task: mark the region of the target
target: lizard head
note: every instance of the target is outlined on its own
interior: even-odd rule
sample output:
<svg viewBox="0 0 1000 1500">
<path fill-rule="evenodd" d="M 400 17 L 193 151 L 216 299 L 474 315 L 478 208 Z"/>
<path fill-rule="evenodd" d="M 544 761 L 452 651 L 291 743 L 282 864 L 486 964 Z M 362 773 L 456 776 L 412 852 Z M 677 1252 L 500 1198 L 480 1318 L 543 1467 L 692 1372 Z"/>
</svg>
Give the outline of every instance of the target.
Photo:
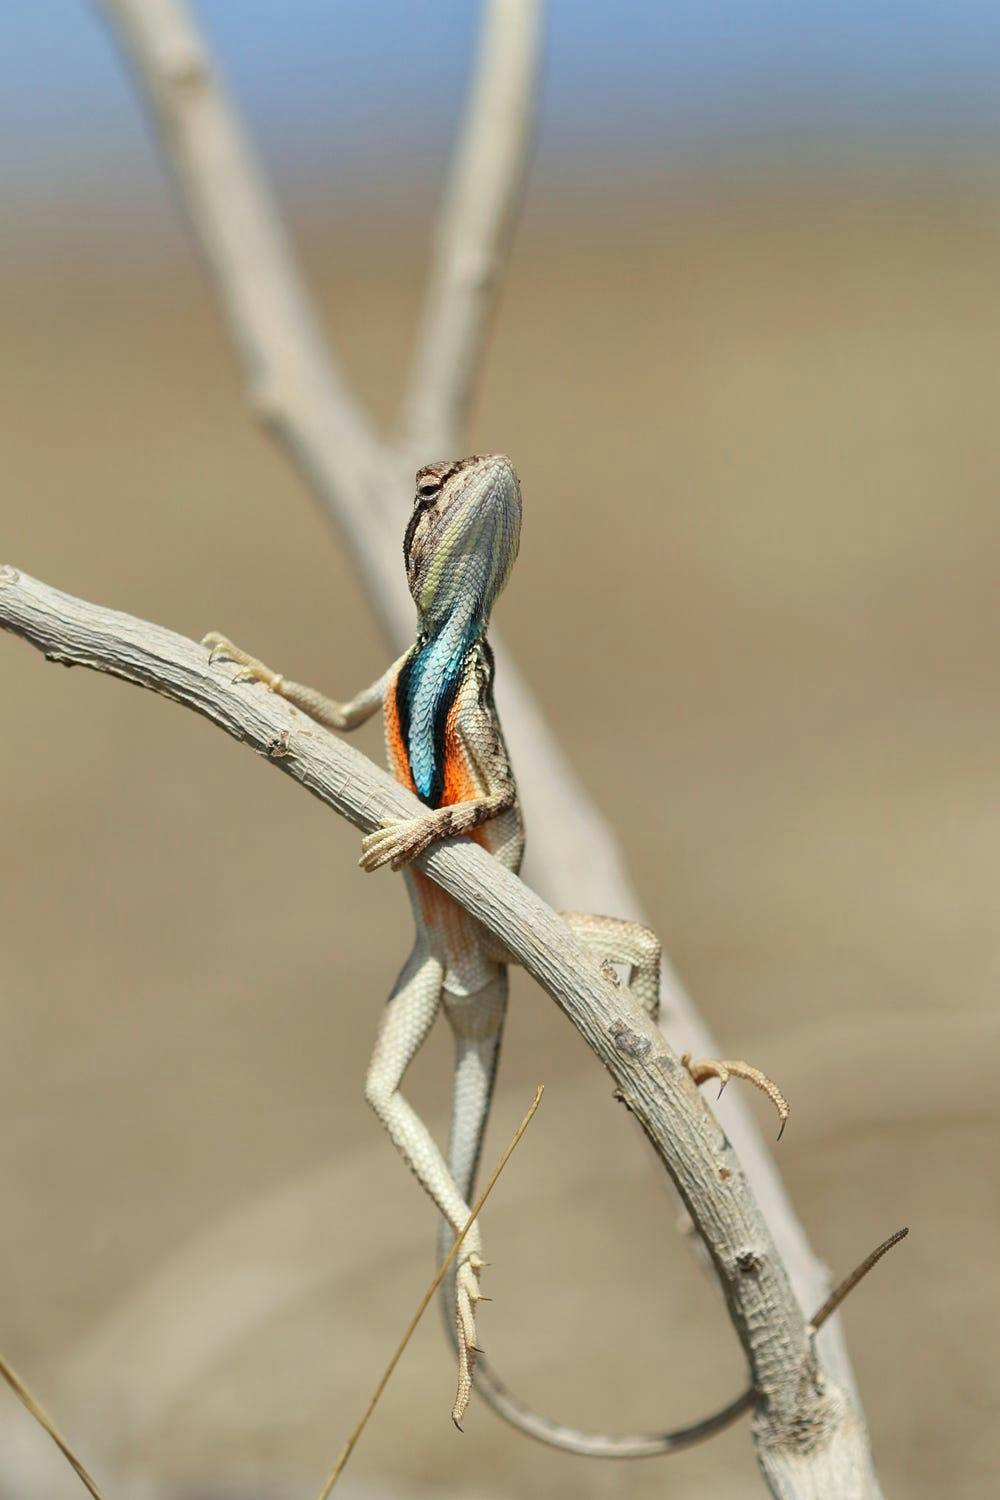
<svg viewBox="0 0 1000 1500">
<path fill-rule="evenodd" d="M 433 631 L 457 611 L 468 612 L 479 629 L 485 629 L 493 605 L 508 580 L 518 550 L 521 518 L 520 488 L 516 472 L 507 457 L 492 454 L 427 465 L 417 472 L 414 508 L 403 542 L 409 587 L 424 626 Z"/>
</svg>

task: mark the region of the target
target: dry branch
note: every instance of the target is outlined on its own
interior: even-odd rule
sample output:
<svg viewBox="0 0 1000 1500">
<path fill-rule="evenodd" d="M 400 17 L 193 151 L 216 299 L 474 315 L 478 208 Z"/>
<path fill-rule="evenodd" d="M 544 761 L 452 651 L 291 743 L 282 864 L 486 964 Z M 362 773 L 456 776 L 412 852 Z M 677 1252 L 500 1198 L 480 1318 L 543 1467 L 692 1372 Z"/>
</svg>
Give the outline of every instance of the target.
<svg viewBox="0 0 1000 1500">
<path fill-rule="evenodd" d="M 416 863 L 506 946 L 562 1009 L 609 1073 L 662 1160 L 706 1247 L 748 1363 L 754 1396 L 753 1434 L 758 1460 L 773 1496 L 789 1500 L 876 1500 L 880 1493 L 871 1464 L 864 1427 L 849 1395 L 828 1376 L 735 1149 L 658 1030 L 627 996 L 592 964 L 557 914 L 520 881 L 469 840 L 455 839 L 433 847 Z M 0 568 L 0 626 L 21 636 L 54 661 L 94 668 L 155 691 L 199 713 L 261 754 L 364 832 L 387 818 L 419 813 L 417 800 L 363 755 L 257 685 L 233 684 L 231 667 L 210 664 L 204 647 L 155 625 L 72 598 L 9 567 Z"/>
<path fill-rule="evenodd" d="M 173 170 L 179 197 L 213 280 L 245 377 L 248 400 L 254 413 L 278 434 L 316 493 L 351 534 L 364 532 L 366 491 L 381 455 L 380 445 L 321 334 L 320 325 L 298 271 L 283 224 L 191 13 L 179 0 L 101 0 L 144 84 L 154 124 Z"/>
<path fill-rule="evenodd" d="M 399 566 L 400 516 L 409 497 L 415 447 L 421 460 L 451 456 L 451 441 L 468 398 L 513 224 L 532 135 L 543 0 L 489 0 L 463 137 L 458 144 L 408 393 L 403 455 L 379 439 L 341 374 L 321 330 L 253 152 L 184 0 L 100 0 L 147 100 L 178 192 L 201 250 L 242 365 L 250 404 L 284 448 L 339 531 L 356 564 L 371 607 L 397 652 L 411 640 L 412 609 Z M 529 871 L 553 905 L 649 920 L 630 881 L 618 841 L 584 789 L 511 661 L 500 645 L 500 707 L 530 831 Z M 746 1104 L 731 1090 L 718 1111 L 741 1156 L 802 1305 L 816 1306 L 831 1290 L 827 1273 L 812 1251 Z M 661 987 L 661 1027 L 677 1051 L 714 1057 L 720 1050 L 678 977 L 665 960 Z M 854 1390 L 853 1375 L 837 1319 L 822 1334 L 823 1353 L 838 1382 Z"/>
<path fill-rule="evenodd" d="M 437 243 L 411 375 L 407 385 L 402 449 L 416 464 L 456 451 L 507 249 L 513 231 L 533 136 L 540 54 L 541 7 L 537 0 L 487 0 L 476 74 L 437 233 Z"/>
</svg>

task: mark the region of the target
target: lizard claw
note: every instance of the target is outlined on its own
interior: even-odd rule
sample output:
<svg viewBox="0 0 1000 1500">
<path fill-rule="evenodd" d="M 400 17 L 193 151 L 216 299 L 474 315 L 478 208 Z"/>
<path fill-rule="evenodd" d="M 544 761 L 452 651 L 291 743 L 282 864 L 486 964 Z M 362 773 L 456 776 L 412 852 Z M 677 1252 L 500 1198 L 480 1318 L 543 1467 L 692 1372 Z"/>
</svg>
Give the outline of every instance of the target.
<svg viewBox="0 0 1000 1500">
<path fill-rule="evenodd" d="M 228 638 L 218 632 L 211 632 L 202 638 L 201 644 L 209 648 L 209 663 L 213 664 L 218 660 L 233 661 L 239 668 L 232 678 L 233 683 L 259 681 L 266 685 L 271 691 L 280 692 L 285 682 L 281 674 L 275 673 L 261 662 L 233 644 Z"/>
<path fill-rule="evenodd" d="M 358 864 L 370 873 L 388 863 L 393 870 L 398 870 L 428 847 L 434 838 L 433 826 L 428 831 L 428 820 L 424 818 L 408 818 L 404 819 L 386 819 L 379 827 L 362 838 L 362 853 Z"/>
<path fill-rule="evenodd" d="M 240 655 L 239 649 L 225 636 L 221 632 L 213 631 L 202 637 L 201 645 L 209 649 L 209 662 L 213 663 L 219 659 L 229 659 L 236 660 Z"/>
<path fill-rule="evenodd" d="M 789 1106 L 781 1091 L 773 1081 L 759 1069 L 745 1062 L 730 1060 L 710 1060 L 692 1061 L 691 1053 L 684 1053 L 681 1058 L 682 1065 L 686 1068 L 695 1084 L 700 1085 L 713 1077 L 719 1080 L 719 1098 L 731 1077 L 738 1077 L 752 1083 L 767 1095 L 776 1108 L 780 1122 L 778 1140 L 782 1137 L 789 1113 Z"/>
<path fill-rule="evenodd" d="M 479 1275 L 484 1263 L 479 1255 L 473 1252 L 462 1261 L 456 1275 L 456 1314 L 458 1354 L 458 1385 L 451 1418 L 459 1429 L 471 1394 L 475 1356 L 482 1352 L 476 1342 L 475 1304 L 482 1299 L 479 1289 Z"/>
</svg>

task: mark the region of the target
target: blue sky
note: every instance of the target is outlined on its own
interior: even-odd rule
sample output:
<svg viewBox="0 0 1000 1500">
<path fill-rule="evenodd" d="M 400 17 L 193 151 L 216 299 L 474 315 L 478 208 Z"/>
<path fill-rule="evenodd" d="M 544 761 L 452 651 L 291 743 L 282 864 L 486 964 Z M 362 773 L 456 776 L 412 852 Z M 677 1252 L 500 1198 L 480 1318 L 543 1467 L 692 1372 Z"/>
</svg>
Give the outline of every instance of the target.
<svg viewBox="0 0 1000 1500">
<path fill-rule="evenodd" d="M 799 150 L 813 143 L 854 152 L 867 145 L 913 154 L 988 149 L 1000 143 L 1000 4 L 995 0 L 915 0 L 908 4 L 853 0 L 552 0 L 549 12 L 539 168 L 580 162 L 632 163 L 746 149 L 748 142 Z M 473 0 L 201 0 L 198 12 L 262 151 L 286 181 L 312 181 L 382 170 L 414 175 L 437 169 L 461 103 L 478 13 Z M 0 176 L 16 186 L 100 174 L 112 162 L 123 172 L 148 170 L 149 146 L 132 93 L 96 5 L 85 0 L 5 0 L 0 9 Z"/>
</svg>

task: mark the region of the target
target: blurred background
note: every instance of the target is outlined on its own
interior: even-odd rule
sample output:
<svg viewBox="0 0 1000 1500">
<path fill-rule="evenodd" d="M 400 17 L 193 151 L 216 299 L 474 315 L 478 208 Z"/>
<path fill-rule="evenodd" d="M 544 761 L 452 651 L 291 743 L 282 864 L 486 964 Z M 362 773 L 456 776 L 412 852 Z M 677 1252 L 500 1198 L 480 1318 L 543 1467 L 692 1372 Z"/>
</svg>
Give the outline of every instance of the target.
<svg viewBox="0 0 1000 1500">
<path fill-rule="evenodd" d="M 840 1274 L 901 1222 L 912 1236 L 846 1306 L 846 1326 L 886 1496 L 978 1498 L 996 1475 L 997 1143 L 998 630 L 1000 9 L 972 1 L 572 5 L 551 6 L 538 153 L 466 446 L 510 453 L 521 471 L 526 507 L 522 555 L 498 619 L 599 804 L 618 829 L 647 908 L 727 1056 L 748 1056 L 779 1080 L 794 1109 L 778 1158 L 815 1250 Z M 119 684 L 54 669 L 3 639 L 0 1131 L 0 1347 L 48 1403 L 112 1494 L 212 1500 L 314 1495 L 423 1289 L 433 1261 L 434 1215 L 362 1100 L 362 1078 L 383 999 L 411 940 L 402 882 L 359 877 L 355 832 L 200 721 Z M 215 306 L 119 56 L 93 6 L 20 1 L 0 13 L 2 558 L 72 592 L 198 634 L 218 627 L 280 669 L 342 695 L 377 676 L 387 656 L 337 542 L 282 457 L 251 424 Z M 483 1222 L 491 1276 L 482 1343 L 518 1392 L 558 1417 L 602 1428 L 669 1426 L 702 1414 L 742 1386 L 741 1358 L 717 1296 L 676 1233 L 677 1209 L 605 1077 L 550 1003 L 518 975 L 487 1158 L 496 1157 L 541 1079 L 546 1101 Z M 470 69 L 476 6 L 218 0 L 199 12 L 268 169 L 344 365 L 381 419 L 393 416 L 409 354 L 439 190 Z M 746 1427 L 684 1455 L 633 1466 L 579 1461 L 533 1446 L 475 1406 L 459 1439 L 449 1422 L 453 1362 L 433 1315 L 421 1326 L 342 1483 L 355 1496 L 758 1496 Z M 80 1486 L 10 1396 L 0 1396 L 0 1497 L 69 1500 Z M 436 1033 L 412 1070 L 409 1095 L 441 1132 L 447 1117 L 449 1046 Z"/>
</svg>

